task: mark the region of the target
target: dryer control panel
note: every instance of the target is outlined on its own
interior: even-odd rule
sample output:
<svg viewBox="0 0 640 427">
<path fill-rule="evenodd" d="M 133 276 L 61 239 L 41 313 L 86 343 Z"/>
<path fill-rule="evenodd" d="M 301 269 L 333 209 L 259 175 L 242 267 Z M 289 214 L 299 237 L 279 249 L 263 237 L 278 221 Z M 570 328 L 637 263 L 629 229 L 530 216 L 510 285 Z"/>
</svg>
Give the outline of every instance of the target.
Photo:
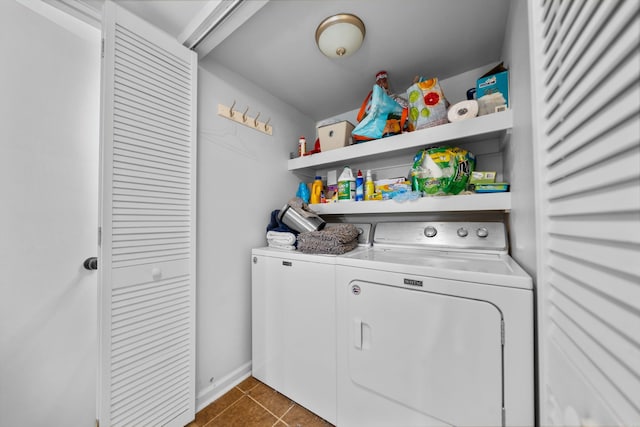
<svg viewBox="0 0 640 427">
<path fill-rule="evenodd" d="M 424 249 L 453 250 L 506 253 L 508 252 L 508 242 L 505 223 L 497 222 L 387 222 L 389 223 L 377 223 L 374 234 L 374 245 L 381 245 L 415 247 Z"/>
</svg>

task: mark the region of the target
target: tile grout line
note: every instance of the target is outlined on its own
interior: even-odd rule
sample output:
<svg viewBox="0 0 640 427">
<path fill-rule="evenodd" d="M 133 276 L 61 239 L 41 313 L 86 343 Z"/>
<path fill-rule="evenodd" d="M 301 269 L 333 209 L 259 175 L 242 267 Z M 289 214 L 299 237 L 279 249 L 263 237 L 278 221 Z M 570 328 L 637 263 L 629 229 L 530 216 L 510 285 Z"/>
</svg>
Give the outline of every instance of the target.
<svg viewBox="0 0 640 427">
<path fill-rule="evenodd" d="M 210 420 L 205 423 L 202 427 L 206 427 L 216 419 L 237 403 L 245 396 L 247 396 L 248 391 L 249 391 L 256 387 L 258 385 L 256 384 L 255 386 L 250 389 L 246 392 L 236 386 L 233 388 L 237 388 L 242 394 L 241 396 L 230 404 L 225 407 L 222 411 Z"/>
<path fill-rule="evenodd" d="M 292 400 L 292 404 L 293 403 L 281 417 L 279 417 L 258 401 L 251 396 L 247 394 L 247 398 L 248 397 L 254 402 L 267 411 L 269 414 L 273 415 L 276 420 L 274 424 L 273 425 L 277 424 L 280 420 L 281 421 L 288 427 L 288 424 L 281 418 L 285 416 L 291 409 L 295 404 Z"/>
<path fill-rule="evenodd" d="M 288 422 L 287 424 L 284 420 L 284 417 L 291 411 L 296 404 L 294 401 L 293 403 L 285 412 L 276 422 L 276 424 L 280 421 L 288 427 L 289 427 Z"/>
</svg>

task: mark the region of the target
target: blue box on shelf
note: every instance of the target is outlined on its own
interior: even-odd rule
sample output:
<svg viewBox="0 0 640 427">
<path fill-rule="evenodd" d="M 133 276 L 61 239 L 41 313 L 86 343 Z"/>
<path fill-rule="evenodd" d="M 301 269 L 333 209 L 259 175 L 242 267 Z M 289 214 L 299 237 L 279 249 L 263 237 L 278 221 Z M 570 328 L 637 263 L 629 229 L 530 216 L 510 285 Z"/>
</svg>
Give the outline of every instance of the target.
<svg viewBox="0 0 640 427">
<path fill-rule="evenodd" d="M 476 87 L 476 100 L 486 95 L 497 93 L 501 93 L 504 98 L 507 108 L 509 107 L 509 91 L 508 70 L 507 70 L 483 77 L 477 80 Z"/>
</svg>

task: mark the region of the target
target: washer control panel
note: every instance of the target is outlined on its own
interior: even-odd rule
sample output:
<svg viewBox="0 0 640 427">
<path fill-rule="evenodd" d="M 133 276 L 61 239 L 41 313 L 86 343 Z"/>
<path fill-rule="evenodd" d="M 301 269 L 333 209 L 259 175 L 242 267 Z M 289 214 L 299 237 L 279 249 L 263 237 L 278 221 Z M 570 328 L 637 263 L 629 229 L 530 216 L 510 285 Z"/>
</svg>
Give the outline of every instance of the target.
<svg viewBox="0 0 640 427">
<path fill-rule="evenodd" d="M 389 223 L 377 223 L 374 234 L 374 244 L 388 245 L 407 246 L 445 250 L 470 250 L 508 252 L 508 242 L 505 224 L 498 222 L 387 222 Z"/>
</svg>

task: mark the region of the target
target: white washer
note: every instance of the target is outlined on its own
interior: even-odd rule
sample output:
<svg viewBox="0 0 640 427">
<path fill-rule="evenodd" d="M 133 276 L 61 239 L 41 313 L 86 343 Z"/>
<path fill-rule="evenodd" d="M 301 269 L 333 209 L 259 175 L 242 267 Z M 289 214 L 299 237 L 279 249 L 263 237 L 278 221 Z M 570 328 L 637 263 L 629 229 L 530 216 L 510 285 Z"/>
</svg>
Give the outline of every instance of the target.
<svg viewBox="0 0 640 427">
<path fill-rule="evenodd" d="M 372 248 L 336 259 L 337 342 L 337 425 L 341 427 L 440 426 L 534 426 L 533 303 L 532 279 L 508 254 L 506 230 L 503 223 L 404 222 L 376 224 Z"/>
<path fill-rule="evenodd" d="M 334 424 L 336 423 L 336 371 L 335 262 L 339 255 L 328 255 L 310 254 L 267 247 L 252 249 L 252 368 L 253 376 Z M 370 247 L 371 224 L 355 224 L 359 231 L 359 247 L 348 253 L 352 254 Z"/>
</svg>

